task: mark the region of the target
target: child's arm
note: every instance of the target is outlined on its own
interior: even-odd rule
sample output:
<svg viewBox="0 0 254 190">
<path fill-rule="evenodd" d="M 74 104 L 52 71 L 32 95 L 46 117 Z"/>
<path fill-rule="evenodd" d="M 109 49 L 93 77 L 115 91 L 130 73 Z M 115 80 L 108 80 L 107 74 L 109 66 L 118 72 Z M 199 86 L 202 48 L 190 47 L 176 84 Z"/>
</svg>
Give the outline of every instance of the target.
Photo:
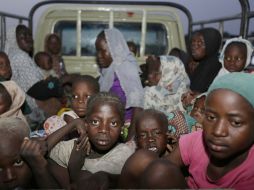
<svg viewBox="0 0 254 190">
<path fill-rule="evenodd" d="M 42 139 L 40 143 L 39 141 L 41 140 L 36 140 L 25 138 L 21 146 L 21 151 L 20 153 L 22 157 L 27 163 L 31 169 L 33 174 L 33 176 L 39 188 L 59 188 L 59 186 L 55 180 L 51 175 L 49 172 L 48 167 L 48 163 L 46 159 L 45 160 L 44 155 L 47 149 L 46 144 L 44 139 Z"/>
<path fill-rule="evenodd" d="M 169 154 L 168 154 L 166 158 L 176 165 L 181 168 L 184 167 L 184 164 L 181 157 L 180 150 L 178 142 L 175 146 L 176 146 L 173 151 Z"/>
<path fill-rule="evenodd" d="M 89 154 L 90 150 L 90 144 L 88 138 L 89 137 L 84 137 L 81 142 L 80 141 L 78 145 L 78 141 L 74 141 L 74 145 L 72 150 L 68 164 L 68 169 L 70 177 L 70 182 L 74 185 L 77 181 L 79 177 L 80 173 L 85 161 L 86 156 Z"/>
<path fill-rule="evenodd" d="M 58 142 L 62 140 L 63 137 L 69 133 L 74 129 L 76 129 L 78 132 L 80 136 L 78 139 L 78 142 L 80 142 L 82 138 L 83 139 L 86 134 L 85 124 L 82 119 L 74 119 L 74 120 L 63 127 L 57 130 L 53 133 L 51 134 L 47 137 L 47 141 L 48 151 L 50 151 Z"/>
</svg>

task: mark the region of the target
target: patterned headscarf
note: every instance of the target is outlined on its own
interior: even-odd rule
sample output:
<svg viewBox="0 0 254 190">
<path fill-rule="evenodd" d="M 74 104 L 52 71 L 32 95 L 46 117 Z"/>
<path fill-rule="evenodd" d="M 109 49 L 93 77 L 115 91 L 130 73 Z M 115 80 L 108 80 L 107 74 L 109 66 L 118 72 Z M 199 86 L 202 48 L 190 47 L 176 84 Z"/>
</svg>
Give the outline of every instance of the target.
<svg viewBox="0 0 254 190">
<path fill-rule="evenodd" d="M 213 90 L 220 89 L 227 89 L 232 91 L 240 95 L 246 99 L 253 107 L 254 109 L 254 75 L 247 73 L 238 72 L 234 72 L 232 73 L 226 74 L 223 76 L 219 77 L 213 82 L 208 90 L 208 96 Z"/>
<path fill-rule="evenodd" d="M 218 74 L 218 76 L 221 76 L 227 73 L 229 73 L 229 72 L 224 66 L 224 59 L 225 51 L 228 45 L 229 45 L 233 42 L 238 42 L 242 43 L 246 45 L 247 53 L 247 57 L 246 62 L 244 68 L 245 68 L 250 64 L 251 60 L 252 53 L 253 51 L 253 47 L 251 43 L 247 40 L 242 38 L 243 37 L 235 37 L 237 38 L 232 38 L 226 41 L 225 45 L 224 45 L 220 54 L 219 60 L 222 65 L 222 67 Z"/>
<path fill-rule="evenodd" d="M 125 93 L 126 99 L 126 108 L 133 107 L 143 107 L 143 90 L 140 79 L 139 75 L 140 69 L 134 57 L 130 51 L 124 38 L 122 34 L 119 30 L 113 28 L 104 30 L 107 44 L 109 48 L 111 56 L 113 61 L 109 67 L 101 69 L 101 75 L 99 81 L 100 87 L 100 91 L 109 91 L 113 84 L 114 78 L 114 74 L 116 74 L 120 82 L 122 88 Z"/>
<path fill-rule="evenodd" d="M 159 81 L 157 86 L 147 87 L 145 89 L 144 108 L 146 109 L 151 108 L 156 109 L 165 113 L 168 113 L 174 110 L 185 110 L 182 106 L 181 99 L 182 94 L 187 91 L 190 82 L 188 77 L 185 71 L 184 64 L 177 57 L 171 56 L 160 56 L 160 60 L 161 64 L 160 68 L 161 74 L 161 78 Z"/>
</svg>

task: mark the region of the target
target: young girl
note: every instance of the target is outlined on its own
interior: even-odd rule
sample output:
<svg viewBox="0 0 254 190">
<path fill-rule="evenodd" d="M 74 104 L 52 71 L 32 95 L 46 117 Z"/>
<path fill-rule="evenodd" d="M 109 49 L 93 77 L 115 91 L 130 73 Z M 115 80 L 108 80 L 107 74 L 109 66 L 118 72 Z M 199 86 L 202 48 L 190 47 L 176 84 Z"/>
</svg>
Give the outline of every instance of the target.
<svg viewBox="0 0 254 190">
<path fill-rule="evenodd" d="M 87 75 L 77 77 L 74 81 L 73 80 L 70 100 L 71 104 L 71 109 L 65 108 L 58 111 L 57 115 L 50 117 L 44 122 L 43 126 L 47 135 L 48 135 L 72 121 L 73 119 L 80 118 L 84 119 L 86 115 L 87 107 L 87 102 L 90 97 L 95 94 L 99 92 L 99 85 L 97 81 L 94 77 Z"/>
<path fill-rule="evenodd" d="M 242 37 L 237 37 L 239 38 L 234 38 L 227 40 L 221 52 L 219 60 L 221 62 L 222 66 L 222 67 L 217 76 L 218 77 L 230 72 L 242 72 L 250 63 L 253 50 L 252 44 L 247 40 L 246 39 L 242 39 Z"/>
<path fill-rule="evenodd" d="M 166 114 L 174 110 L 184 110 L 181 100 L 181 94 L 187 91 L 189 84 L 189 80 L 184 67 L 183 63 L 177 58 L 173 56 L 160 56 L 158 60 L 152 59 L 152 60 L 148 58 L 147 62 L 148 66 L 148 79 L 150 86 L 145 88 L 144 107 L 146 109 L 152 108 L 161 111 Z"/>
<path fill-rule="evenodd" d="M 139 75 L 140 70 L 138 65 L 134 57 L 130 51 L 124 38 L 121 32 L 114 28 L 112 29 L 107 29 L 101 32 L 97 37 L 95 45 L 97 52 L 97 59 L 98 65 L 100 69 L 101 75 L 99 79 L 100 89 L 102 91 L 107 91 L 111 92 L 119 97 L 125 106 L 126 110 L 125 115 L 125 121 L 130 122 L 132 118 L 139 109 L 143 107 L 143 87 L 142 87 Z"/>
<path fill-rule="evenodd" d="M 253 165 L 254 149 L 253 145 L 254 133 L 254 96 L 253 92 L 254 86 L 254 75 L 243 73 L 230 73 L 219 78 L 213 82 L 208 91 L 205 109 L 205 116 L 203 124 L 203 131 L 201 130 L 181 137 L 179 143 L 179 147 L 168 156 L 169 160 L 180 167 L 187 166 L 190 174 L 187 179 L 188 188 L 219 188 L 248 189 L 254 188 L 254 169 Z M 153 173 L 148 177 L 153 179 Z"/>
<path fill-rule="evenodd" d="M 82 148 L 78 150 L 76 148 L 75 139 L 68 141 L 62 141 L 53 148 L 50 154 L 50 158 L 54 161 L 51 166 L 54 175 L 63 188 L 71 185 L 70 176 L 73 180 L 73 175 L 78 176 L 79 174 L 87 176 L 91 173 L 102 171 L 112 174 L 120 174 L 122 167 L 126 160 L 135 150 L 135 143 L 131 141 L 125 144 L 119 144 L 118 142 L 120 135 L 121 127 L 124 123 L 124 108 L 118 97 L 109 94 L 109 93 L 102 92 L 93 96 L 88 100 L 86 117 L 87 129 L 87 134 L 91 147 L 91 153 L 87 156 Z M 71 159 L 80 160 L 75 162 Z M 74 156 L 77 154 L 81 156 Z M 76 175 L 72 173 L 79 173 Z"/>
</svg>

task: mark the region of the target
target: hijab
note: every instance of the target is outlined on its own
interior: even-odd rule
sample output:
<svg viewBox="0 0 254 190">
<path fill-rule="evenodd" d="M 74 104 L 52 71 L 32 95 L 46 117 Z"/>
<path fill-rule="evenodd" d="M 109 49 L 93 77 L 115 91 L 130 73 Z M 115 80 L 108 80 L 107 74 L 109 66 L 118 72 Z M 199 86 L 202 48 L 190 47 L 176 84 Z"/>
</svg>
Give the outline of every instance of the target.
<svg viewBox="0 0 254 190">
<path fill-rule="evenodd" d="M 202 35 L 204 39 L 205 43 L 205 57 L 200 61 L 191 78 L 191 82 L 190 89 L 194 91 L 196 91 L 200 93 L 206 92 L 208 88 L 213 81 L 214 79 L 217 75 L 221 67 L 221 65 L 218 59 L 218 54 L 221 44 L 222 38 L 218 30 L 217 30 L 213 28 L 206 28 L 200 30 L 196 32 Z"/>
<path fill-rule="evenodd" d="M 139 75 L 140 69 L 138 63 L 133 55 L 130 51 L 124 38 L 122 34 L 119 30 L 113 28 L 104 30 L 107 44 L 109 48 L 112 59 L 113 60 L 109 67 L 101 69 L 101 75 L 99 79 L 100 91 L 109 91 L 113 84 L 115 73 L 118 78 L 120 82 L 121 87 L 125 93 L 126 99 L 126 108 L 135 107 L 143 107 L 143 87 L 142 87 Z"/>
</svg>

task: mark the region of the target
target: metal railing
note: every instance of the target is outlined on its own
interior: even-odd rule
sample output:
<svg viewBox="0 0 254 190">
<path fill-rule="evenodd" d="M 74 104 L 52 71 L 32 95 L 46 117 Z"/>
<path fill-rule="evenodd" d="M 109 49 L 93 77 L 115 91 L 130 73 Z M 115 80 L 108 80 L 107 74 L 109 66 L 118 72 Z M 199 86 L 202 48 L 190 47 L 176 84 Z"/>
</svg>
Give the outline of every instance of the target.
<svg viewBox="0 0 254 190">
<path fill-rule="evenodd" d="M 242 21 L 240 22 L 239 31 L 239 36 L 243 36 L 242 37 L 247 39 L 254 40 L 254 36 L 248 36 L 249 20 L 252 18 L 254 18 L 254 12 L 252 11 L 250 11 L 249 1 L 247 0 L 239 0 L 239 2 L 241 5 L 241 13 L 235 15 L 224 17 L 222 17 L 214 19 L 198 21 L 192 23 L 192 28 L 195 26 L 199 26 L 202 28 L 203 28 L 208 24 L 214 24 L 218 23 L 219 25 L 219 27 L 218 28 L 224 39 L 224 23 L 228 21 L 238 20 Z"/>
<path fill-rule="evenodd" d="M 4 48 L 4 44 L 6 39 L 6 19 L 9 18 L 15 19 L 18 20 L 18 23 L 23 23 L 23 21 L 28 21 L 29 23 L 29 18 L 27 17 L 22 16 L 14 14 L 4 12 L 0 12 L 0 49 L 2 52 Z"/>
</svg>

